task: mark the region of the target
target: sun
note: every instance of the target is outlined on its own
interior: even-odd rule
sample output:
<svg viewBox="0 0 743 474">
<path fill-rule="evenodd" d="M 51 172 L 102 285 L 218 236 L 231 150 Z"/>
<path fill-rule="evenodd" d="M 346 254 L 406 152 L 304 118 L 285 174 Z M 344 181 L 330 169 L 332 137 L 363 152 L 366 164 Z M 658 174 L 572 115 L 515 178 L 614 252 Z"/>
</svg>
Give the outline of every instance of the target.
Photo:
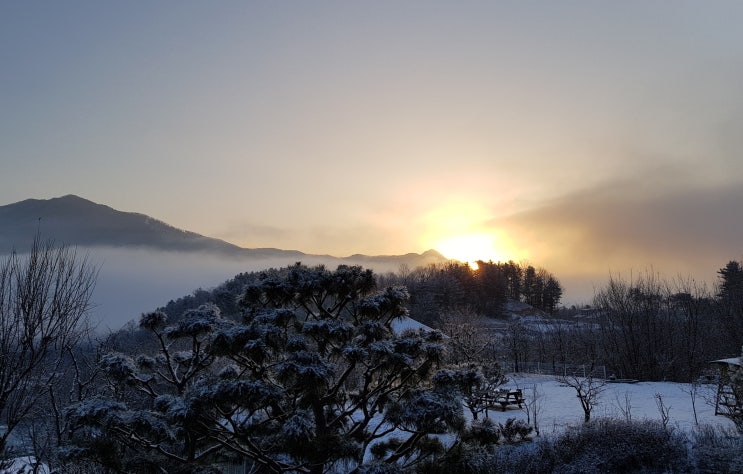
<svg viewBox="0 0 743 474">
<path fill-rule="evenodd" d="M 524 252 L 517 249 L 513 242 L 503 229 L 494 227 L 492 215 L 483 207 L 476 204 L 459 202 L 433 209 L 426 214 L 423 221 L 424 229 L 421 241 L 428 248 L 434 248 L 447 258 L 466 263 L 477 269 L 477 260 L 485 261 L 502 262 L 524 258 Z"/>
<path fill-rule="evenodd" d="M 447 258 L 467 263 L 472 267 L 476 269 L 478 260 L 485 261 L 491 260 L 495 262 L 509 260 L 502 249 L 498 249 L 495 235 L 484 233 L 475 233 L 441 238 L 435 245 L 435 248 L 443 255 Z"/>
</svg>

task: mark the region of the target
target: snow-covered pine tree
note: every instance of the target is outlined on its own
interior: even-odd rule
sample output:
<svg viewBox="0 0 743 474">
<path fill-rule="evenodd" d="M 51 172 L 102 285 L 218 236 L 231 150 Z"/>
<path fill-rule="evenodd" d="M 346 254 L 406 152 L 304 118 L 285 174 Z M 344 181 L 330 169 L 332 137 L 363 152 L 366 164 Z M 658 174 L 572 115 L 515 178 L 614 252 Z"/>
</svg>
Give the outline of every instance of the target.
<svg viewBox="0 0 743 474">
<path fill-rule="evenodd" d="M 388 287 L 378 292 L 372 272 L 359 267 L 341 266 L 333 272 L 322 267 L 310 268 L 297 264 L 282 278 L 268 276 L 247 288 L 240 301 L 244 313 L 241 322 L 222 319 L 215 315 L 187 318 L 169 327 L 160 315 L 144 315 L 140 324 L 159 340 L 160 353 L 132 358 L 110 354 L 106 368 L 113 388 L 110 398 L 72 407 L 70 414 L 79 429 L 95 436 L 86 439 L 115 441 L 151 463 L 172 472 L 202 468 L 230 459 L 253 464 L 263 472 L 288 472 L 311 473 L 362 470 L 369 461 L 398 467 L 412 465 L 441 447 L 430 435 L 463 427 L 463 412 L 456 390 L 438 390 L 428 382 L 444 356 L 443 335 L 436 331 L 393 331 L 392 322 L 406 316 L 407 291 L 401 287 Z M 106 452 L 84 449 L 75 452 L 104 463 Z M 126 456 L 122 455 L 112 461 L 122 463 Z"/>
<path fill-rule="evenodd" d="M 156 466 L 170 472 L 196 472 L 198 467 L 217 462 L 224 447 L 210 435 L 216 421 L 209 422 L 200 413 L 194 397 L 200 386 L 218 383 L 220 375 L 215 357 L 206 350 L 215 330 L 233 323 L 221 319 L 219 309 L 210 303 L 196 309 L 187 311 L 177 323 L 168 325 L 166 314 L 159 311 L 143 314 L 140 320 L 140 328 L 148 331 L 156 341 L 157 353 L 132 355 L 117 353 L 107 353 L 102 356 L 99 365 L 106 380 L 102 384 L 99 395 L 67 408 L 67 415 L 72 443 L 63 453 L 73 460 L 91 460 L 115 472 L 148 472 Z"/>
</svg>

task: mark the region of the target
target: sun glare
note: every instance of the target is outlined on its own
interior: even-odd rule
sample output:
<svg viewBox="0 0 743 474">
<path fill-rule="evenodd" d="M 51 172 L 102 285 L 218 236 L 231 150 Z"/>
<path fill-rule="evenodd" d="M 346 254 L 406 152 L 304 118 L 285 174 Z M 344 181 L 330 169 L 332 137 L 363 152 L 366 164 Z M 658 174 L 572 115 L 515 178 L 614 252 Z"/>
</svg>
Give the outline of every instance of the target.
<svg viewBox="0 0 743 474">
<path fill-rule="evenodd" d="M 460 203 L 456 205 L 444 206 L 431 211 L 425 216 L 426 231 L 422 242 L 429 248 L 434 248 L 447 258 L 467 263 L 472 267 L 477 268 L 477 260 L 485 261 L 502 262 L 510 260 L 517 260 L 526 256 L 522 252 L 517 250 L 510 238 L 502 229 L 495 229 L 489 225 L 492 221 L 491 215 L 482 206 L 474 205 L 465 205 Z"/>
<path fill-rule="evenodd" d="M 437 250 L 447 258 L 456 260 L 470 264 L 473 268 L 477 268 L 477 260 L 488 261 L 500 261 L 508 259 L 496 247 L 494 237 L 486 234 L 472 234 L 450 237 L 442 240 L 436 244 Z"/>
</svg>

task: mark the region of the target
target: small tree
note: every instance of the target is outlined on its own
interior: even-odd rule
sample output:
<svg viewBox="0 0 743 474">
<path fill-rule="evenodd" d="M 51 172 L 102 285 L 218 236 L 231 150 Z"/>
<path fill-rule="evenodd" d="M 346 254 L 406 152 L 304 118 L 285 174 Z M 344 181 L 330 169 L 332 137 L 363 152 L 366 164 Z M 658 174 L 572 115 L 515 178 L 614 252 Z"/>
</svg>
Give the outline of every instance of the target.
<svg viewBox="0 0 743 474">
<path fill-rule="evenodd" d="M 695 426 L 699 427 L 699 422 L 697 410 L 696 405 L 699 394 L 700 388 L 700 384 L 698 380 L 694 380 L 687 385 L 689 386 L 682 385 L 681 390 L 688 394 L 690 397 Z"/>
<path fill-rule="evenodd" d="M 245 460 L 263 472 L 319 473 L 334 469 L 358 470 L 372 450 L 379 462 L 393 466 L 411 466 L 431 453 L 436 444 L 430 434 L 463 427 L 462 404 L 453 391 L 437 390 L 427 382 L 444 355 L 443 335 L 436 331 L 393 331 L 392 322 L 406 316 L 407 291 L 393 286 L 377 292 L 372 272 L 358 267 L 339 266 L 335 272 L 295 265 L 282 277 L 266 277 L 248 287 L 240 301 L 244 311 L 241 323 L 212 316 L 185 319 L 170 327 L 159 314 L 143 316 L 141 324 L 159 340 L 159 354 L 134 358 L 113 354 L 103 360 L 114 389 L 106 400 L 77 405 L 69 412 L 81 430 L 100 434 L 95 439 L 115 440 L 115 444 L 137 449 L 139 459 L 149 456 L 148 467 L 171 465 L 175 469 L 194 471 L 226 458 Z M 77 451 L 104 464 L 110 461 L 108 449 Z M 137 391 L 139 398 L 114 396 Z"/>
<path fill-rule="evenodd" d="M 481 363 L 486 360 L 493 360 L 495 343 L 490 328 L 483 321 L 483 317 L 478 315 L 473 310 L 453 310 L 441 316 L 441 329 L 447 336 L 447 362 L 451 364 L 462 364 Z"/>
<path fill-rule="evenodd" d="M 495 340 L 487 325 L 481 323 L 482 318 L 470 311 L 453 311 L 443 317 L 443 330 L 446 334 L 447 358 L 447 369 L 435 373 L 433 382 L 438 386 L 446 387 L 450 390 L 456 390 L 461 395 L 464 405 L 470 412 L 474 420 L 478 420 L 479 413 L 485 412 L 487 417 L 488 401 L 499 386 L 504 384 L 507 380 L 495 358 Z"/>
<path fill-rule="evenodd" d="M 664 429 L 668 429 L 668 424 L 670 420 L 670 414 L 671 406 L 666 405 L 666 404 L 661 393 L 656 393 L 654 396 L 659 413 L 661 417 L 661 422 Z"/>
<path fill-rule="evenodd" d="M 0 434 L 0 458 L 7 456 L 8 440 L 21 426 L 29 427 L 36 416 L 47 416 L 34 410 L 47 403 L 59 383 L 67 378 L 68 372 L 73 369 L 70 359 L 79 342 L 87 335 L 89 329 L 87 315 L 90 305 L 90 298 L 96 281 L 97 269 L 68 247 L 55 245 L 52 241 L 43 242 L 37 235 L 28 254 L 13 253 L 0 262 L 0 422 L 5 428 Z"/>
<path fill-rule="evenodd" d="M 523 409 L 527 416 L 527 423 L 531 425 L 536 435 L 539 436 L 541 428 L 540 423 L 544 402 L 544 396 L 538 389 L 537 385 L 535 384 L 530 387 L 529 396 L 526 402 L 523 406 Z"/>
<path fill-rule="evenodd" d="M 574 389 L 579 400 L 584 413 L 584 422 L 589 423 L 592 411 L 598 403 L 600 396 L 606 387 L 606 381 L 602 378 L 595 377 L 593 373 L 593 365 L 584 377 L 576 374 L 560 376 L 557 379 L 560 383 Z"/>
<path fill-rule="evenodd" d="M 631 396 L 631 392 L 624 392 L 624 400 L 620 400 L 618 394 L 615 394 L 615 406 L 617 407 L 625 421 L 630 422 L 632 421 L 632 409 L 633 409 Z"/>
<path fill-rule="evenodd" d="M 502 373 L 498 364 L 493 362 L 490 366 L 473 364 L 456 365 L 437 371 L 432 378 L 434 385 L 443 390 L 458 393 L 462 400 L 463 405 L 469 410 L 474 420 L 478 419 L 479 413 L 485 412 L 487 418 L 488 410 L 491 406 L 491 399 L 497 388 L 507 382 L 506 376 Z"/>
</svg>

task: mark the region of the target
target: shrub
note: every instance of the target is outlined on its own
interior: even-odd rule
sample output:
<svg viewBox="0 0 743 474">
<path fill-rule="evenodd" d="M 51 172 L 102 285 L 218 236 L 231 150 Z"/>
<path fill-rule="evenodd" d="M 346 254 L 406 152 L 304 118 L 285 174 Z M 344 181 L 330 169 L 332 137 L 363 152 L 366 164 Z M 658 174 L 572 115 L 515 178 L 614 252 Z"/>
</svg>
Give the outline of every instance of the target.
<svg viewBox="0 0 743 474">
<path fill-rule="evenodd" d="M 647 421 L 643 422 L 631 422 L 612 419 L 601 419 L 570 428 L 555 438 L 545 438 L 531 446 L 499 450 L 493 472 L 543 473 L 548 472 L 566 474 L 591 472 L 614 473 L 641 472 L 645 473 L 688 472 L 692 467 L 687 451 L 685 437 L 670 430 L 664 429 L 660 423 Z"/>
<path fill-rule="evenodd" d="M 436 459 L 427 460 L 421 463 L 416 466 L 416 473 L 421 474 L 489 474 L 493 472 L 492 467 L 492 463 L 494 458 L 493 451 L 487 447 L 479 444 L 457 443 L 447 454 Z"/>
<path fill-rule="evenodd" d="M 497 444 L 501 437 L 500 427 L 488 418 L 472 421 L 471 426 L 463 433 L 462 438 L 464 442 L 485 445 L 492 445 Z"/>
<path fill-rule="evenodd" d="M 500 433 L 508 444 L 514 444 L 529 440 L 528 437 L 533 430 L 525 421 L 512 418 L 508 418 L 505 424 L 499 424 L 500 429 Z"/>
<path fill-rule="evenodd" d="M 698 473 L 718 474 L 743 472 L 743 440 L 737 432 L 710 427 L 702 427 L 694 433 L 692 451 Z"/>
</svg>

